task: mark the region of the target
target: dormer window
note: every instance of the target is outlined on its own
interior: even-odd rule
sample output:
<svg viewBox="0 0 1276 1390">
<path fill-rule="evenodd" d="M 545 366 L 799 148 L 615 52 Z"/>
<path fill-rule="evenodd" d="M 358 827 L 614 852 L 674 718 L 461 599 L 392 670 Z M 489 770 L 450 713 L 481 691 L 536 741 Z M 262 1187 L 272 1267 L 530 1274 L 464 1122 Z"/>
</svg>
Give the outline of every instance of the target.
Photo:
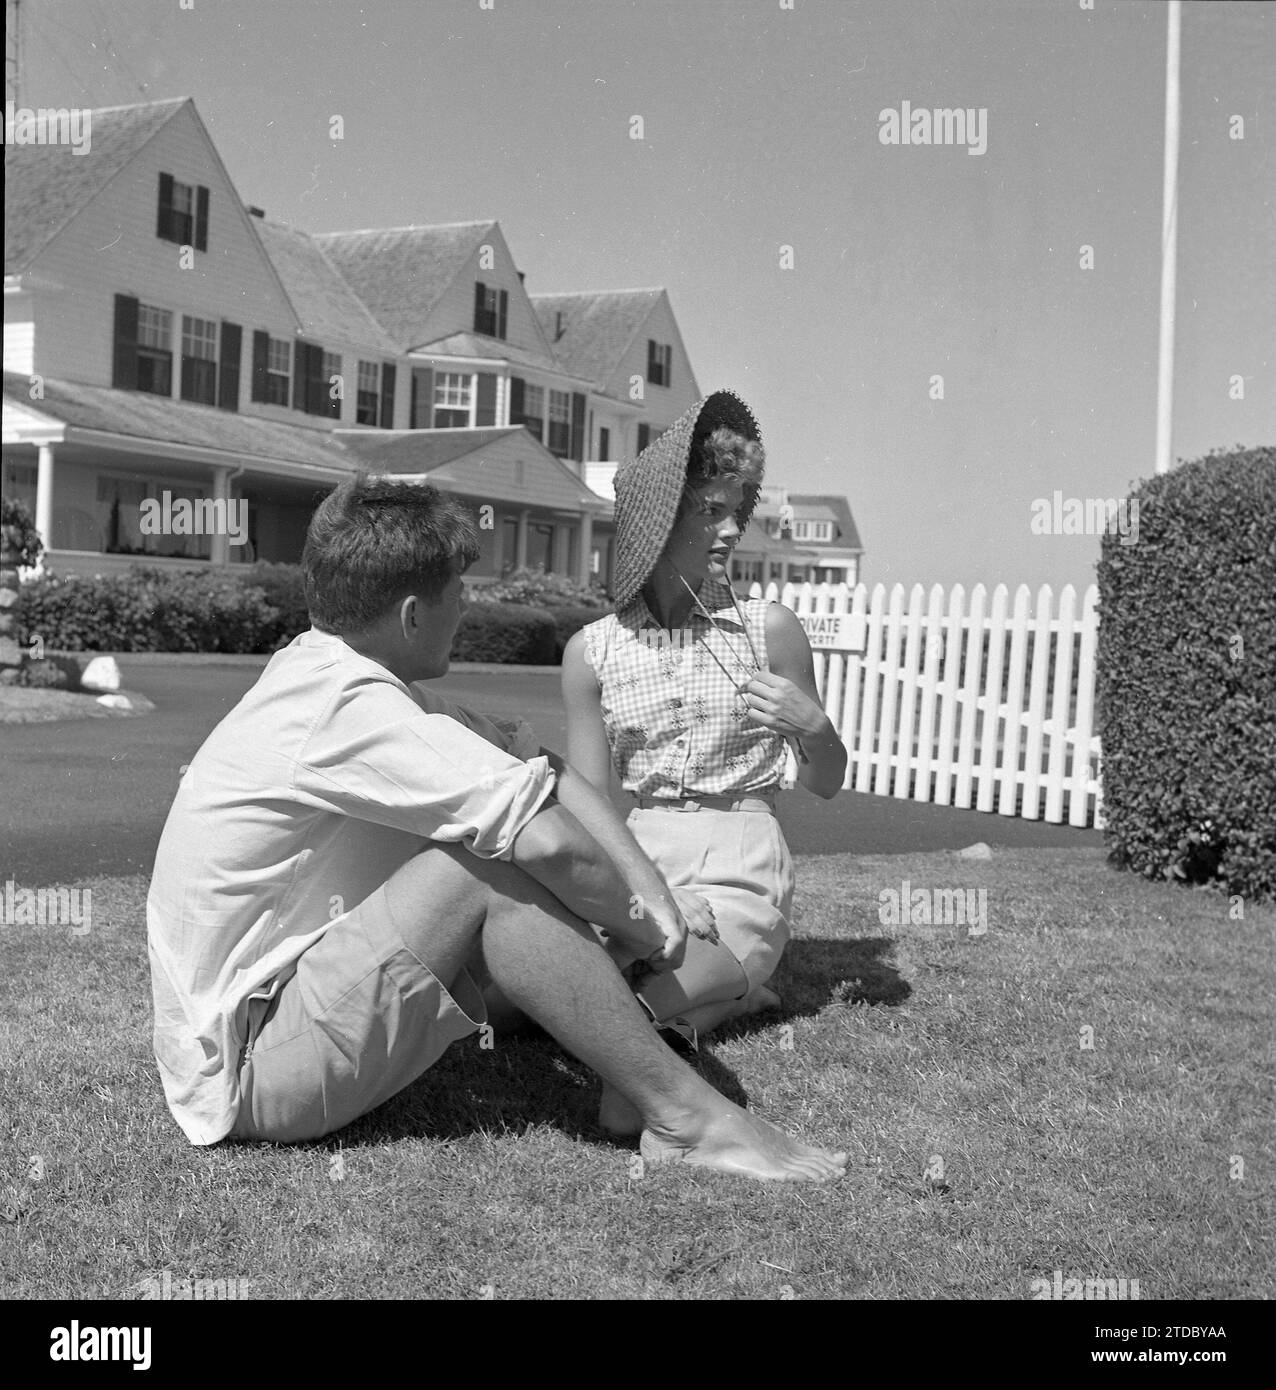
<svg viewBox="0 0 1276 1390">
<path fill-rule="evenodd" d="M 506 337 L 508 290 L 487 286 L 480 282 L 476 282 L 474 329 L 477 333 L 502 339 Z"/>
<path fill-rule="evenodd" d="M 794 522 L 794 540 L 800 540 L 818 542 L 830 542 L 833 538 L 832 532 L 833 526 L 832 522 L 827 520 L 799 520 Z"/>
<path fill-rule="evenodd" d="M 200 251 L 206 251 L 209 209 L 209 190 L 205 186 L 182 183 L 166 172 L 159 175 L 159 198 L 157 228 L 157 237 L 181 245 L 189 245 Z"/>
</svg>

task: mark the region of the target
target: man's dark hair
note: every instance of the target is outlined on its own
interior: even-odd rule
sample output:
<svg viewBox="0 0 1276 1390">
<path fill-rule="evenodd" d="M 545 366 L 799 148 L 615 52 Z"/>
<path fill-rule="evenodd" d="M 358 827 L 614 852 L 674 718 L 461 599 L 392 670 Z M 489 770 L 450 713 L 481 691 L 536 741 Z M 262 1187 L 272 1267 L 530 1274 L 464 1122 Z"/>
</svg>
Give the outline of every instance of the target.
<svg viewBox="0 0 1276 1390">
<path fill-rule="evenodd" d="M 310 522 L 302 557 L 306 600 L 312 623 L 319 629 L 339 634 L 365 630 L 410 593 L 435 602 L 454 574 L 462 572 L 479 557 L 479 542 L 474 522 L 464 504 L 430 485 L 393 478 L 363 476 L 341 484 L 320 504 Z"/>
</svg>

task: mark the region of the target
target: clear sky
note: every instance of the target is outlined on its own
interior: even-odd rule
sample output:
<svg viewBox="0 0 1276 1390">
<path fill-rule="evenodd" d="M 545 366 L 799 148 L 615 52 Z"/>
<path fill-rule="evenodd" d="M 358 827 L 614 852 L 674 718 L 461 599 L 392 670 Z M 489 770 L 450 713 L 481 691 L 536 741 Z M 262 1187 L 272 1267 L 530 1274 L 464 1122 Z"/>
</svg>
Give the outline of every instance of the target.
<svg viewBox="0 0 1276 1390">
<path fill-rule="evenodd" d="M 73 0 L 23 0 L 26 105 L 94 105 L 191 95 L 244 201 L 310 232 L 497 217 L 532 292 L 667 286 L 701 388 L 734 387 L 755 407 L 769 452 L 768 482 L 847 495 L 861 530 L 869 582 L 1091 582 L 1098 538 L 1034 535 L 1029 526 L 1035 498 L 1116 497 L 1153 471 L 1167 7 L 1151 0 L 827 0 L 605 0 L 329 0 Z M 1276 13 L 1265 3 L 1184 5 L 1175 457 L 1196 458 L 1216 447 L 1276 443 Z M 986 110 L 986 148 L 882 144 L 880 112 L 910 107 Z M 344 140 L 329 140 L 331 116 L 343 117 Z"/>
</svg>

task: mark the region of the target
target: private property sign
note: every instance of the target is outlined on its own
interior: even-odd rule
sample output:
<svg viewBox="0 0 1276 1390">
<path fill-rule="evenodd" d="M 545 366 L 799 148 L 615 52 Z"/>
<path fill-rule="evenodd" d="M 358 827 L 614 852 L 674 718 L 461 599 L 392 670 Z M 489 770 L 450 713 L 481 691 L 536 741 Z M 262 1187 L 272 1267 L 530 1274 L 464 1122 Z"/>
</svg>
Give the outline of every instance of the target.
<svg viewBox="0 0 1276 1390">
<path fill-rule="evenodd" d="M 853 653 L 862 651 L 865 645 L 865 620 L 863 615 L 844 613 L 837 614 L 799 613 L 798 617 L 804 628 L 813 651 Z"/>
</svg>

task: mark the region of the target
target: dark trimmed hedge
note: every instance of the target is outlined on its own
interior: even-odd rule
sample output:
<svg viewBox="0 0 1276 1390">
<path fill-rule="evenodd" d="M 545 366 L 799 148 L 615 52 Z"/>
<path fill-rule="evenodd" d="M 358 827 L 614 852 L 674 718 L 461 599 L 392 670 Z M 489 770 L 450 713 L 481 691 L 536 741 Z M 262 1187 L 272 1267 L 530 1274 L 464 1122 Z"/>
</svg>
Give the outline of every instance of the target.
<svg viewBox="0 0 1276 1390">
<path fill-rule="evenodd" d="M 574 634 L 583 627 L 604 617 L 609 610 L 588 606 L 557 606 L 549 610 L 555 622 L 555 662 L 561 664 L 563 652 L 567 643 Z"/>
<path fill-rule="evenodd" d="M 224 572 L 159 571 L 135 567 L 124 573 L 99 577 L 43 576 L 21 587 L 14 610 L 24 646 L 39 634 L 46 647 L 68 651 L 247 653 L 269 651 L 278 631 L 280 611 L 267 602 L 263 590 Z"/>
<path fill-rule="evenodd" d="M 47 648 L 64 651 L 269 653 L 279 649 L 310 626 L 300 565 L 261 563 L 228 571 L 158 571 L 135 566 L 125 572 L 96 578 L 44 576 L 22 586 L 14 611 L 24 645 L 38 633 Z M 465 610 L 452 648 L 452 660 L 547 665 L 559 661 L 566 641 L 579 627 L 603 615 L 594 607 L 560 606 L 550 609 L 525 604 L 473 602 Z"/>
<path fill-rule="evenodd" d="M 499 603 L 472 603 L 464 612 L 452 645 L 451 656 L 452 661 L 491 662 L 521 664 L 554 664 L 556 635 L 554 617 L 545 609 L 523 605 Z"/>
<path fill-rule="evenodd" d="M 1097 655 L 1097 694 L 1107 840 L 1113 861 L 1146 876 L 1220 885 L 1228 894 L 1259 900 L 1276 894 L 1276 447 L 1214 454 L 1142 483 L 1130 496 L 1138 505 L 1138 542 L 1124 546 L 1117 535 L 1104 536 L 1098 574 L 1101 619 Z"/>
</svg>

